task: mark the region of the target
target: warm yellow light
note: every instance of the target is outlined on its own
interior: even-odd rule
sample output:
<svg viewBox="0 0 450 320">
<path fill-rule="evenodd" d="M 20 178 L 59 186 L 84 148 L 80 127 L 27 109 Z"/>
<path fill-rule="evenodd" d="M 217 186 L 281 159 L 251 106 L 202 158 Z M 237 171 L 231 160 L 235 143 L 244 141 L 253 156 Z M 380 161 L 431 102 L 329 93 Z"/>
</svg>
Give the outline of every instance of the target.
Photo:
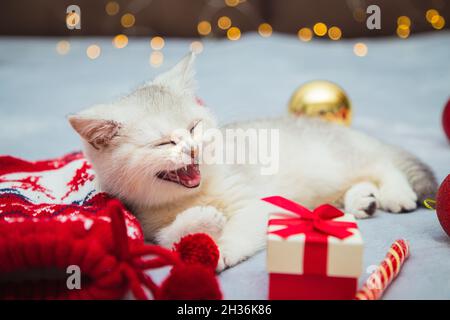
<svg viewBox="0 0 450 320">
<path fill-rule="evenodd" d="M 155 51 L 151 53 L 150 57 L 150 61 L 149 61 L 152 67 L 158 67 L 162 65 L 164 58 L 164 56 L 162 52 L 160 51 Z"/>
<path fill-rule="evenodd" d="M 211 24 L 207 21 L 200 21 L 197 26 L 197 30 L 199 34 L 204 36 L 208 35 L 211 31 Z"/>
<path fill-rule="evenodd" d="M 404 39 L 409 37 L 410 33 L 410 29 L 405 25 L 399 25 L 396 32 L 399 37 Z"/>
<path fill-rule="evenodd" d="M 273 34 L 272 33 L 273 30 L 271 25 L 267 23 L 263 23 L 259 25 L 258 29 L 258 33 L 263 37 L 269 37 Z"/>
<path fill-rule="evenodd" d="M 203 46 L 202 42 L 198 41 L 193 41 L 190 46 L 190 48 L 194 53 L 199 54 L 203 51 Z"/>
<path fill-rule="evenodd" d="M 411 25 L 411 21 L 409 17 L 405 16 L 401 16 L 399 17 L 398 17 L 397 21 L 397 25 L 400 26 L 405 26 L 409 28 Z"/>
<path fill-rule="evenodd" d="M 342 32 L 340 28 L 335 26 L 332 26 L 328 31 L 328 35 L 331 40 L 339 40 L 342 36 Z"/>
<path fill-rule="evenodd" d="M 440 18 L 440 15 L 434 15 L 431 19 L 430 23 L 433 24 L 437 23 Z"/>
<path fill-rule="evenodd" d="M 152 38 L 150 44 L 152 49 L 155 50 L 161 50 L 164 46 L 165 45 L 165 41 L 162 37 L 158 36 L 156 36 Z"/>
<path fill-rule="evenodd" d="M 241 38 L 241 32 L 239 28 L 237 27 L 231 27 L 231 28 L 227 30 L 227 38 L 230 40 L 235 41 Z"/>
<path fill-rule="evenodd" d="M 120 8 L 119 4 L 115 1 L 111 1 L 106 4 L 105 9 L 106 13 L 110 16 L 116 15 L 119 12 Z"/>
<path fill-rule="evenodd" d="M 360 8 L 356 8 L 353 12 L 353 18 L 358 22 L 363 22 L 366 18 L 366 13 L 364 9 Z"/>
<path fill-rule="evenodd" d="M 223 16 L 219 18 L 217 24 L 220 29 L 225 30 L 231 27 L 232 22 L 230 18 L 226 16 Z"/>
<path fill-rule="evenodd" d="M 98 45 L 92 44 L 94 45 L 91 45 L 87 48 L 86 53 L 89 58 L 93 60 L 93 59 L 97 59 L 100 55 L 101 53 L 101 49 Z"/>
<path fill-rule="evenodd" d="M 70 50 L 70 43 L 68 41 L 64 40 L 60 41 L 59 41 L 56 46 L 56 50 L 58 54 L 63 55 L 67 54 Z"/>
<path fill-rule="evenodd" d="M 240 0 L 225 0 L 225 4 L 228 6 L 233 7 L 237 6 L 239 4 Z"/>
<path fill-rule="evenodd" d="M 440 16 L 438 16 L 437 20 L 436 18 L 435 20 L 433 16 L 432 23 L 432 27 L 438 30 L 439 30 L 445 27 L 445 21 L 444 17 Z"/>
<path fill-rule="evenodd" d="M 80 15 L 75 12 L 71 12 L 66 15 L 66 22 L 67 26 L 72 27 L 74 27 L 79 24 L 80 20 Z"/>
<path fill-rule="evenodd" d="M 432 23 L 432 21 L 435 16 L 439 16 L 439 12 L 437 10 L 433 9 L 429 9 L 428 11 L 427 9 L 426 15 L 425 15 L 428 22 L 431 23 Z"/>
<path fill-rule="evenodd" d="M 312 30 L 308 28 L 305 27 L 300 29 L 297 34 L 300 40 L 304 41 L 306 42 L 311 40 L 313 35 Z"/>
<path fill-rule="evenodd" d="M 122 26 L 126 28 L 130 28 L 134 26 L 135 22 L 135 18 L 133 14 L 129 13 L 125 13 L 121 18 L 121 22 Z"/>
<path fill-rule="evenodd" d="M 353 50 L 355 55 L 362 57 L 367 55 L 368 51 L 368 47 L 363 43 L 360 42 L 355 44 Z"/>
<path fill-rule="evenodd" d="M 320 22 L 318 23 L 316 23 L 313 28 L 314 32 L 317 36 L 324 36 L 327 32 L 327 27 L 324 23 Z"/>
<path fill-rule="evenodd" d="M 119 34 L 114 37 L 112 42 L 114 46 L 115 47 L 119 49 L 126 47 L 128 43 L 128 38 L 127 36 L 123 34 Z"/>
</svg>

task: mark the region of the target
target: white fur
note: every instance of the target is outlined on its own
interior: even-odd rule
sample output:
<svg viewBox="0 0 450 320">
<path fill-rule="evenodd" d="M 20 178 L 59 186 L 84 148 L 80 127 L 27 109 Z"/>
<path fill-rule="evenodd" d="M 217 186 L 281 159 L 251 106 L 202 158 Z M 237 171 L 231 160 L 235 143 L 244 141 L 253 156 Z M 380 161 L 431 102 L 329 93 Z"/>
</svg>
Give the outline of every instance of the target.
<svg viewBox="0 0 450 320">
<path fill-rule="evenodd" d="M 341 126 L 316 120 L 289 118 L 269 119 L 229 125 L 226 128 L 274 128 L 280 130 L 280 171 L 274 176 L 262 176 L 257 165 L 201 165 L 202 181 L 199 187 L 191 189 L 155 178 L 160 170 L 171 170 L 181 166 L 184 153 L 181 144 L 196 145 L 202 143 L 193 136 L 179 136 L 176 145 L 154 146 L 153 142 L 165 137 L 169 137 L 179 128 L 185 129 L 194 121 L 200 119 L 206 129 L 215 127 L 215 121 L 208 109 L 197 105 L 195 100 L 192 64 L 193 58 L 191 54 L 170 71 L 141 87 L 128 96 L 115 103 L 93 107 L 69 118 L 74 128 L 78 131 L 85 141 L 85 153 L 92 163 L 103 190 L 120 198 L 129 205 L 140 220 L 146 237 L 169 247 L 187 233 L 208 232 L 218 243 L 221 254 L 218 270 L 232 266 L 252 255 L 265 246 L 265 231 L 268 214 L 273 208 L 259 200 L 264 196 L 282 195 L 311 208 L 323 203 L 344 204 L 345 210 L 359 218 L 367 217 L 369 207 L 374 203 L 382 209 L 394 212 L 415 209 L 417 198 L 404 173 L 395 167 L 390 158 L 391 148 L 363 134 Z M 98 140 L 98 135 L 103 129 L 91 131 L 92 120 L 109 120 L 118 125 L 118 134 Z M 95 142 L 89 141 L 92 135 L 96 138 Z"/>
</svg>

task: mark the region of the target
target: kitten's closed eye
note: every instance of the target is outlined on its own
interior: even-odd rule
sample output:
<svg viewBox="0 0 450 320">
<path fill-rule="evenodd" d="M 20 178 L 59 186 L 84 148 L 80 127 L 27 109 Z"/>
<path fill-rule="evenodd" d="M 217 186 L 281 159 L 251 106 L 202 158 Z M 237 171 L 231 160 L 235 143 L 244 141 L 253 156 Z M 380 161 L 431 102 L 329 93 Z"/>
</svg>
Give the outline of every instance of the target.
<svg viewBox="0 0 450 320">
<path fill-rule="evenodd" d="M 159 140 L 152 143 L 153 147 L 158 147 L 168 145 L 175 145 L 177 144 L 175 140 L 163 138 Z M 189 130 L 189 131 L 191 135 L 193 134 L 195 129 L 197 126 L 201 121 L 202 120 L 196 120 Z"/>
<path fill-rule="evenodd" d="M 172 140 L 166 140 L 164 141 L 159 141 L 154 143 L 153 146 L 156 147 L 168 145 L 176 145 L 176 142 Z"/>
<path fill-rule="evenodd" d="M 201 121 L 202 120 L 196 120 L 192 126 L 190 130 L 190 132 L 192 135 L 194 131 L 197 126 Z"/>
</svg>

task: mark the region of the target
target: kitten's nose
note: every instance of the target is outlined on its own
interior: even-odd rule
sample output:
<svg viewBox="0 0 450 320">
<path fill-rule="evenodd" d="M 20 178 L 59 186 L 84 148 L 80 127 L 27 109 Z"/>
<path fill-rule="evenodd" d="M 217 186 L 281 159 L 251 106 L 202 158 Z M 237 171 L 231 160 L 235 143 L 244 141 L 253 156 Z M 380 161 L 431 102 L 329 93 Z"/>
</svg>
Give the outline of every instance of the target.
<svg viewBox="0 0 450 320">
<path fill-rule="evenodd" d="M 192 159 L 196 159 L 198 156 L 198 146 L 194 146 L 196 147 L 191 147 L 190 151 L 191 157 Z"/>
<path fill-rule="evenodd" d="M 185 143 L 183 146 L 183 152 L 191 157 L 191 159 L 196 159 L 198 156 L 199 152 L 199 148 L 197 144 L 191 144 Z"/>
</svg>

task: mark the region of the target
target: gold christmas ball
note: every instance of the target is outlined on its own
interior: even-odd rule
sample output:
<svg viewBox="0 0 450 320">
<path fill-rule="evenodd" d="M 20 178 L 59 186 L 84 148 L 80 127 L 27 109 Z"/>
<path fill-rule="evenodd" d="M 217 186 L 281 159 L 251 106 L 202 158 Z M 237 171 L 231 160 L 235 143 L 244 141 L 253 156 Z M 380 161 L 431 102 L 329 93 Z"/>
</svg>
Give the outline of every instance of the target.
<svg viewBox="0 0 450 320">
<path fill-rule="evenodd" d="M 308 82 L 296 89 L 289 102 L 289 112 L 294 115 L 299 116 L 319 117 L 325 120 L 334 122 L 348 126 L 351 124 L 352 116 L 352 111 L 351 104 L 344 90 L 334 83 L 322 80 Z"/>
</svg>

